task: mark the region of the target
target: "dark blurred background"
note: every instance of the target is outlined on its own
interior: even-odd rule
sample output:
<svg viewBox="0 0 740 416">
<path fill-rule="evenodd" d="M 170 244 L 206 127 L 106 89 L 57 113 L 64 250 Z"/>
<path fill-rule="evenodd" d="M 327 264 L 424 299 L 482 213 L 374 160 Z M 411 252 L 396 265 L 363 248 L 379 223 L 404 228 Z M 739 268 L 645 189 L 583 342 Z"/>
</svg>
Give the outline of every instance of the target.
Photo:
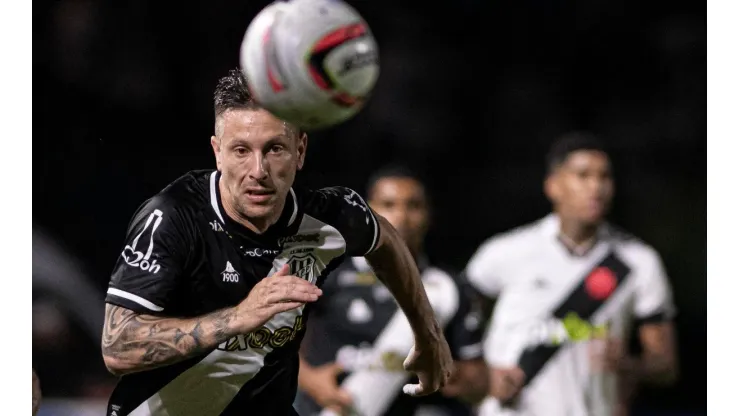
<svg viewBox="0 0 740 416">
<path fill-rule="evenodd" d="M 635 414 L 698 415 L 706 412 L 706 3 L 695 1 L 542 0 L 429 2 L 417 0 L 349 0 L 367 20 L 380 46 L 381 74 L 372 99 L 357 117 L 335 128 L 310 134 L 307 165 L 299 180 L 314 186 L 346 185 L 362 191 L 369 173 L 387 162 L 402 161 L 418 169 L 430 183 L 436 219 L 427 246 L 431 259 L 460 270 L 484 238 L 545 215 L 549 207 L 541 192 L 546 148 L 557 135 L 575 129 L 588 129 L 602 136 L 612 146 L 619 191 L 611 219 L 656 247 L 662 255 L 673 284 L 677 306 L 682 376 L 679 385 L 667 390 L 643 390 L 635 404 Z M 238 49 L 249 21 L 268 1 L 194 0 L 186 2 L 142 1 L 47 0 L 33 2 L 33 169 L 34 271 L 33 360 L 47 397 L 106 399 L 114 380 L 105 371 L 98 351 L 103 298 L 112 266 L 121 249 L 127 223 L 138 205 L 189 169 L 215 167 L 209 139 L 213 129 L 212 92 L 219 77 L 238 65 Z M 55 411 L 47 406 L 46 414 L 63 414 L 61 400 Z"/>
</svg>

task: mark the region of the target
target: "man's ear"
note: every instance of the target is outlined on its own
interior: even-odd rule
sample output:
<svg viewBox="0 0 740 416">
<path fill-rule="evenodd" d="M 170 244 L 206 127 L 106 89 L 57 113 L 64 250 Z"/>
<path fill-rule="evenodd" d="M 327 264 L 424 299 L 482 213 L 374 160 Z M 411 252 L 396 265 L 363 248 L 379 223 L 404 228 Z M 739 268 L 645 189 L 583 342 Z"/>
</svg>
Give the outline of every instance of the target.
<svg viewBox="0 0 740 416">
<path fill-rule="evenodd" d="M 554 173 L 549 173 L 545 180 L 543 184 L 543 189 L 546 196 L 553 204 L 560 200 L 562 192 L 561 186 L 556 174 Z"/>
<path fill-rule="evenodd" d="M 301 170 L 304 164 L 307 147 L 307 135 L 305 132 L 301 132 L 297 144 L 297 148 L 298 162 L 297 166 L 298 170 Z"/>
<path fill-rule="evenodd" d="M 214 153 L 216 160 L 217 168 L 220 172 L 221 170 L 221 163 L 222 165 L 221 156 L 221 141 L 218 137 L 214 136 L 211 136 L 211 143 Z"/>
</svg>

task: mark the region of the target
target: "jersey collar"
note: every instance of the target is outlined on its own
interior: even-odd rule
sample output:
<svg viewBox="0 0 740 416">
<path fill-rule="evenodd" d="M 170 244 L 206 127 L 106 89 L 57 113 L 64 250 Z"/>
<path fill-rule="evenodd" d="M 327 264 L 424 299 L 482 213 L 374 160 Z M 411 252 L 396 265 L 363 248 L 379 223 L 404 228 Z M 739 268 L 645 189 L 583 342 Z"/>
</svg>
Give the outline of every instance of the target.
<svg viewBox="0 0 740 416">
<path fill-rule="evenodd" d="M 609 227 L 608 223 L 604 222 L 598 228 L 594 243 L 586 247 L 573 249 L 563 238 L 560 232 L 560 220 L 556 213 L 552 213 L 542 219 L 542 229 L 545 234 L 545 236 L 564 248 L 572 255 L 577 257 L 581 257 L 589 253 L 601 242 L 608 240 L 609 234 Z"/>
</svg>

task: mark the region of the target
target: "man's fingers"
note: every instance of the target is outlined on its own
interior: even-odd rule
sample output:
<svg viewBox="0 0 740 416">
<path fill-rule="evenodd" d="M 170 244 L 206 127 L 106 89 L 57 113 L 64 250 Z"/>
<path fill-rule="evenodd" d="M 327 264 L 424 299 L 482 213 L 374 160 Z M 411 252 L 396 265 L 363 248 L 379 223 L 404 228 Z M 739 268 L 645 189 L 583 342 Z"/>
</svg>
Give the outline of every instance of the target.
<svg viewBox="0 0 740 416">
<path fill-rule="evenodd" d="M 273 316 L 279 313 L 294 309 L 304 305 L 306 302 L 282 302 L 280 303 L 275 303 L 271 309 L 271 315 Z"/>
<path fill-rule="evenodd" d="M 335 399 L 340 405 L 346 408 L 351 406 L 353 402 L 352 396 L 346 391 L 341 388 L 337 390 L 337 395 L 336 393 Z"/>
<path fill-rule="evenodd" d="M 405 384 L 403 391 L 407 394 L 413 396 L 421 396 L 433 393 L 440 387 L 438 383 L 434 383 L 428 373 L 422 372 L 417 373 L 417 377 L 419 381 L 417 384 Z"/>
<path fill-rule="evenodd" d="M 431 392 L 428 388 L 421 383 L 416 384 L 408 384 L 404 385 L 403 390 L 404 393 L 411 396 L 416 397 L 427 395 L 433 393 L 433 389 Z"/>
<path fill-rule="evenodd" d="M 323 293 L 320 289 L 313 285 L 289 285 L 284 288 L 281 295 L 281 301 L 291 301 L 312 302 L 318 300 L 318 297 Z"/>
<path fill-rule="evenodd" d="M 290 271 L 290 266 L 286 263 L 271 276 L 272 277 L 276 277 L 285 276 L 289 275 Z"/>
</svg>

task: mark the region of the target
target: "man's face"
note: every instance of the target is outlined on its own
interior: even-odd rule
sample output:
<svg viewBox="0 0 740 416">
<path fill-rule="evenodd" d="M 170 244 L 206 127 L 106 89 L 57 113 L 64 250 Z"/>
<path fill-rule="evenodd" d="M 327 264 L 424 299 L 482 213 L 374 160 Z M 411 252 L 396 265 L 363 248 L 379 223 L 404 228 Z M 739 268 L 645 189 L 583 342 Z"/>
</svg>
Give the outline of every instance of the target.
<svg viewBox="0 0 740 416">
<path fill-rule="evenodd" d="M 216 134 L 211 140 L 221 177 L 223 196 L 227 203 L 240 215 L 249 219 L 273 219 L 279 217 L 285 202 L 287 194 L 294 181 L 297 170 L 302 168 L 307 144 L 305 135 L 299 137 L 297 130 L 262 109 L 229 109 L 216 119 Z"/>
<path fill-rule="evenodd" d="M 427 230 L 428 222 L 428 211 L 426 198 L 423 186 L 414 179 L 399 177 L 389 177 L 378 180 L 370 191 L 368 202 L 374 211 L 388 220 L 405 240 L 408 246 L 414 249 L 420 249 Z"/>
<path fill-rule="evenodd" d="M 571 153 L 564 163 L 551 174 L 546 185 L 548 195 L 555 205 L 557 211 L 566 217 L 570 218 L 592 225 L 602 221 L 610 207 L 614 192 L 613 181 L 610 162 L 606 154 L 602 152 L 590 150 L 582 150 Z"/>
</svg>

